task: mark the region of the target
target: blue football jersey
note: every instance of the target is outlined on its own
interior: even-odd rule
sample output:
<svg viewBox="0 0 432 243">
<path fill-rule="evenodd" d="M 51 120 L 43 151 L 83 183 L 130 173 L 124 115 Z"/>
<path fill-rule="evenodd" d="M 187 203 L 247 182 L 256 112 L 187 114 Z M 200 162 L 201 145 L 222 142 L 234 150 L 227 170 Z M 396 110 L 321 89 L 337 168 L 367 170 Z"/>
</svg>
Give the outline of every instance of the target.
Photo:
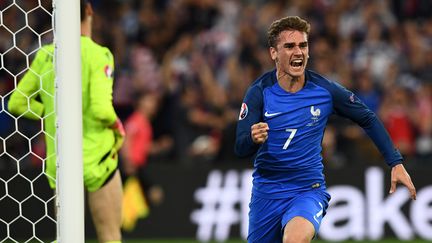
<svg viewBox="0 0 432 243">
<path fill-rule="evenodd" d="M 281 198 L 318 187 L 325 188 L 321 150 L 321 145 L 326 125 L 330 115 L 337 114 L 350 119 L 362 127 L 371 138 L 381 152 L 389 166 L 402 163 L 402 156 L 395 148 L 388 134 L 375 114 L 350 91 L 338 84 L 325 78 L 310 70 L 305 71 L 305 86 L 296 93 L 287 92 L 278 84 L 275 70 L 266 73 L 255 81 L 249 88 L 246 94 L 242 105 L 237 128 L 235 151 L 240 156 L 256 154 L 254 164 L 253 194 L 267 198 Z M 262 145 L 253 144 L 251 134 L 251 126 L 259 122 L 265 122 L 269 125 L 268 138 Z"/>
</svg>

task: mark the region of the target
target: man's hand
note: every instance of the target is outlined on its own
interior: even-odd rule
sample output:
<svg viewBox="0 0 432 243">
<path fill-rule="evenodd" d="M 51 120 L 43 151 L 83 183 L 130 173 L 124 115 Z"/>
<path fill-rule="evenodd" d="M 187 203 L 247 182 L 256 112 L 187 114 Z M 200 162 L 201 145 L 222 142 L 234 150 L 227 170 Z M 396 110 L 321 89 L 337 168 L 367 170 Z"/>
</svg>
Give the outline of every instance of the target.
<svg viewBox="0 0 432 243">
<path fill-rule="evenodd" d="M 118 117 L 115 123 L 109 128 L 113 129 L 115 137 L 115 143 L 113 148 L 117 151 L 119 151 L 123 144 L 126 133 L 122 123 L 120 119 Z"/>
<path fill-rule="evenodd" d="M 400 183 L 407 187 L 410 193 L 411 198 L 414 200 L 416 199 L 416 190 L 413 184 L 409 175 L 402 164 L 397 164 L 399 165 L 394 166 L 391 171 L 391 187 L 389 193 L 393 193 L 396 189 L 397 183 Z"/>
<path fill-rule="evenodd" d="M 268 132 L 269 128 L 267 123 L 260 122 L 251 126 L 251 134 L 253 142 L 257 144 L 261 144 L 265 142 L 267 140 L 268 136 Z"/>
</svg>

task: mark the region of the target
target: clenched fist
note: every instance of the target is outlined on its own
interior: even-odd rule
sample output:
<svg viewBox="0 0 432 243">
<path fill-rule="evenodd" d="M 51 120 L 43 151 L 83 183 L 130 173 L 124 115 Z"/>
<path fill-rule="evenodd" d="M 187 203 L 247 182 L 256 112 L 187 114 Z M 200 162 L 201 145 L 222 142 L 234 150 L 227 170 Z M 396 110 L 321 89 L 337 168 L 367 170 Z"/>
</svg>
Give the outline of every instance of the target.
<svg viewBox="0 0 432 243">
<path fill-rule="evenodd" d="M 261 122 L 259 123 L 257 123 L 251 126 L 251 135 L 253 142 L 257 144 L 261 144 L 265 142 L 267 140 L 268 136 L 268 132 L 269 128 L 267 123 Z"/>
</svg>

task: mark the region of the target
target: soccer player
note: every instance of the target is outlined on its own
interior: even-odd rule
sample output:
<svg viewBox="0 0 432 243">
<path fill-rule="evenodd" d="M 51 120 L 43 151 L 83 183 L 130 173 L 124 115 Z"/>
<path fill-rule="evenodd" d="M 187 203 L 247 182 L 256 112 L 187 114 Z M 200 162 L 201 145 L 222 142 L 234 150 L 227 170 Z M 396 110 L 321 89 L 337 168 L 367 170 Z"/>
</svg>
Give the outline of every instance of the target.
<svg viewBox="0 0 432 243">
<path fill-rule="evenodd" d="M 122 185 L 118 167 L 117 152 L 121 147 L 124 135 L 124 129 L 112 106 L 112 95 L 114 60 L 110 50 L 95 43 L 91 40 L 93 10 L 90 4 L 86 0 L 81 0 L 81 34 L 82 92 L 83 140 L 83 166 L 84 184 L 88 192 L 88 203 L 99 241 L 103 243 L 121 243 L 121 229 Z M 50 44 L 42 47 L 37 53 L 29 69 L 23 77 L 10 98 L 8 108 L 11 113 L 33 119 L 39 119 L 43 116 L 44 122 L 45 139 L 47 147 L 46 174 L 51 187 L 55 189 L 56 167 L 55 144 L 54 140 L 56 131 L 55 124 L 56 119 L 54 97 L 55 92 L 53 59 L 54 45 Z"/>
<path fill-rule="evenodd" d="M 241 109 L 237 126 L 235 151 L 240 157 L 255 154 L 252 195 L 250 205 L 248 242 L 260 243 L 289 242 L 301 243 L 311 241 L 318 232 L 322 218 L 326 213 L 330 196 L 326 191 L 321 153 L 322 149 L 321 143 L 328 118 L 332 114 L 337 114 L 350 119 L 362 127 L 378 148 L 391 170 L 391 193 L 395 191 L 397 183 L 401 183 L 408 188 L 412 199 L 416 199 L 416 190 L 402 163 L 404 159 L 394 146 L 388 134 L 376 115 L 351 92 L 340 85 L 306 68 L 309 56 L 308 39 L 310 24 L 298 16 L 288 16 L 273 22 L 268 31 L 268 40 L 270 56 L 277 68 L 264 74 L 251 84 L 245 95 Z"/>
</svg>

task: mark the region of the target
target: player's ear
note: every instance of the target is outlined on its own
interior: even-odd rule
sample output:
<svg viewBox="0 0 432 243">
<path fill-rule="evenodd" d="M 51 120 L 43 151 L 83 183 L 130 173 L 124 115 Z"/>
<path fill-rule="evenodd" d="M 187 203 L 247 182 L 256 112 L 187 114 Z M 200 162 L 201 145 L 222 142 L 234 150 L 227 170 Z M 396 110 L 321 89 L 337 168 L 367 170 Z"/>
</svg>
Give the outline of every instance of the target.
<svg viewBox="0 0 432 243">
<path fill-rule="evenodd" d="M 271 57 L 272 60 L 277 62 L 277 52 L 276 48 L 272 47 L 270 47 L 269 50 Z"/>
<path fill-rule="evenodd" d="M 86 5 L 85 12 L 86 16 L 93 16 L 93 10 L 92 6 L 88 1 Z"/>
</svg>

